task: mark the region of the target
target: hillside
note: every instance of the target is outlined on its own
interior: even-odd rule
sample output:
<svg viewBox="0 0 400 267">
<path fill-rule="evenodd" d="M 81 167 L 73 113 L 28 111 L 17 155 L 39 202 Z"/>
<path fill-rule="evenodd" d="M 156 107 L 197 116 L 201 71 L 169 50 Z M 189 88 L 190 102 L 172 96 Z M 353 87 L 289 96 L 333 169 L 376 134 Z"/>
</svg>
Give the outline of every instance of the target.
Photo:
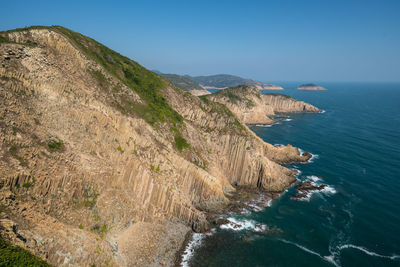
<svg viewBox="0 0 400 267">
<path fill-rule="evenodd" d="M 170 81 L 177 87 L 185 91 L 198 90 L 202 90 L 203 88 L 196 82 L 189 78 L 188 77 L 175 74 L 167 74 L 161 73 L 159 74 L 166 78 Z"/>
<path fill-rule="evenodd" d="M 210 92 L 206 90 L 196 82 L 188 77 L 191 77 L 189 76 L 183 76 L 175 74 L 164 74 L 160 72 L 158 72 L 158 74 L 166 78 L 170 81 L 177 87 L 185 91 L 187 91 L 197 96 L 211 94 Z"/>
<path fill-rule="evenodd" d="M 289 96 L 281 94 L 261 94 L 257 88 L 253 86 L 238 86 L 225 89 L 206 97 L 211 100 L 224 104 L 235 114 L 242 123 L 250 125 L 261 124 L 271 124 L 276 122 L 272 117 L 278 114 L 286 113 L 303 113 L 307 112 L 316 113 L 321 112 L 321 110 L 309 104 L 302 101 L 299 101 Z"/>
<path fill-rule="evenodd" d="M 305 161 L 297 149 L 290 147 L 276 148 L 257 137 L 223 104 L 194 96 L 175 87 L 171 82 L 90 38 L 59 26 L 47 27 L 38 26 L 0 32 L 0 141 L 0 237 L 25 249 L 54 266 L 139 266 L 172 265 L 187 233 L 192 229 L 199 232 L 208 230 L 207 212 L 221 210 L 231 202 L 230 198 L 241 186 L 273 193 L 281 192 L 295 181 L 294 171 L 280 165 L 292 160 Z"/>
<path fill-rule="evenodd" d="M 236 76 L 224 74 L 218 74 L 220 75 L 201 76 L 189 77 L 193 80 L 197 82 L 205 88 L 208 89 L 221 89 L 229 87 L 233 87 L 241 85 L 248 85 L 257 87 L 258 90 L 283 90 L 283 88 L 279 86 L 272 84 L 268 83 L 264 83 L 250 79 L 246 79 Z"/>
</svg>

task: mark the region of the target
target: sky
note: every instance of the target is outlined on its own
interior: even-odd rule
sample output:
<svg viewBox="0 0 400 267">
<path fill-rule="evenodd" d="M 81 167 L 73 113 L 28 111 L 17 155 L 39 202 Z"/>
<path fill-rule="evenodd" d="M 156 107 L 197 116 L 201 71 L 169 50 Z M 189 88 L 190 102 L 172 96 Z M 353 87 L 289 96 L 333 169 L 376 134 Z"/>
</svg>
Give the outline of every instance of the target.
<svg viewBox="0 0 400 267">
<path fill-rule="evenodd" d="M 176 1 L 172 0 L 148 1 L 88 1 L 45 1 L 1 0 L 0 31 L 34 25 L 60 25 L 89 36 L 150 69 L 154 69 L 166 73 L 171 73 L 195 75 L 230 74 L 265 81 L 298 81 L 311 82 L 326 81 L 400 82 L 400 0 L 389 1 L 327 0 L 310 1 L 306 0 L 221 1 Z"/>
</svg>

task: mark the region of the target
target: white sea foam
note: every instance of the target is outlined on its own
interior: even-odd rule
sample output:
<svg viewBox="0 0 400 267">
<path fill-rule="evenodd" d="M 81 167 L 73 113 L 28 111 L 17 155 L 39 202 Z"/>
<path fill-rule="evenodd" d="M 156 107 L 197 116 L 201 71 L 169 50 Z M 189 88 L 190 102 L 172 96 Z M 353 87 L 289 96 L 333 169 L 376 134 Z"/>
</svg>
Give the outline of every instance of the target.
<svg viewBox="0 0 400 267">
<path fill-rule="evenodd" d="M 304 251 L 316 256 L 317 256 L 326 261 L 338 267 L 341 266 L 336 262 L 334 261 L 334 257 L 332 256 L 323 256 L 320 254 L 314 251 L 296 243 L 283 239 L 278 239 L 281 241 L 285 243 L 293 245 Z"/>
<path fill-rule="evenodd" d="M 286 118 L 288 119 L 284 119 L 283 121 L 292 121 L 292 119 L 290 118 Z"/>
<path fill-rule="evenodd" d="M 308 161 L 308 163 L 310 163 L 314 162 L 314 159 L 318 159 L 319 157 L 319 155 L 317 154 L 313 154 L 311 153 L 312 156 L 311 157 Z"/>
<path fill-rule="evenodd" d="M 313 175 L 309 176 L 307 176 L 308 179 L 314 181 L 312 182 L 317 182 L 322 180 L 320 177 Z"/>
<path fill-rule="evenodd" d="M 329 185 L 327 186 L 323 189 L 319 192 L 321 192 L 329 194 L 336 194 L 337 192 L 335 188 Z"/>
<path fill-rule="evenodd" d="M 267 226 L 263 224 L 261 224 L 253 220 L 242 219 L 238 219 L 231 217 L 228 218 L 229 223 L 221 225 L 220 227 L 221 229 L 237 231 L 247 230 L 251 230 L 257 232 L 261 232 L 266 230 Z"/>
<path fill-rule="evenodd" d="M 323 110 L 320 112 L 322 114 L 326 112 L 327 111 Z"/>
<path fill-rule="evenodd" d="M 336 252 L 332 253 L 331 251 L 331 255 L 323 256 L 320 254 L 314 251 L 296 243 L 283 239 L 278 239 L 281 241 L 285 243 L 293 245 L 304 251 L 316 256 L 317 256 L 326 261 L 334 265 L 335 266 L 341 266 L 339 261 L 335 260 L 340 254 L 341 250 L 346 249 L 356 249 L 361 251 L 371 256 L 389 259 L 394 260 L 398 260 L 400 259 L 400 255 L 395 254 L 389 255 L 383 255 L 369 250 L 363 247 L 354 245 L 352 244 L 345 244 L 338 247 L 337 248 Z"/>
<path fill-rule="evenodd" d="M 359 250 L 371 256 L 379 257 L 383 258 L 387 258 L 393 260 L 400 259 L 400 255 L 394 254 L 390 256 L 388 255 L 383 255 L 370 251 L 367 249 L 363 247 L 354 245 L 352 244 L 346 244 L 339 247 L 340 250 L 345 249 L 351 248 Z"/>
<path fill-rule="evenodd" d="M 263 210 L 263 208 L 259 206 L 255 203 L 248 203 L 247 205 L 254 211 L 259 212 Z"/>
<path fill-rule="evenodd" d="M 272 127 L 273 124 L 257 124 L 254 126 L 261 127 Z"/>
<path fill-rule="evenodd" d="M 304 194 L 305 192 L 306 196 L 301 198 L 297 198 L 296 200 L 301 201 L 310 201 L 311 198 L 313 194 L 317 193 L 321 193 L 329 195 L 337 193 L 336 189 L 333 186 L 324 184 L 327 185 L 321 190 L 311 190 L 303 192 Z M 309 175 L 311 176 L 306 176 L 306 181 L 312 181 L 312 185 L 317 186 L 323 185 L 323 183 L 321 183 L 322 179 L 323 178 L 313 175 Z"/>
<path fill-rule="evenodd" d="M 181 266 L 184 267 L 189 267 L 189 262 L 192 257 L 193 257 L 194 251 L 195 249 L 200 247 L 204 238 L 205 238 L 206 234 L 198 233 L 194 233 L 192 236 L 191 240 L 190 240 L 185 249 L 182 256 Z"/>
<path fill-rule="evenodd" d="M 274 144 L 274 146 L 280 148 L 280 147 L 284 147 L 286 145 L 280 144 Z"/>
</svg>

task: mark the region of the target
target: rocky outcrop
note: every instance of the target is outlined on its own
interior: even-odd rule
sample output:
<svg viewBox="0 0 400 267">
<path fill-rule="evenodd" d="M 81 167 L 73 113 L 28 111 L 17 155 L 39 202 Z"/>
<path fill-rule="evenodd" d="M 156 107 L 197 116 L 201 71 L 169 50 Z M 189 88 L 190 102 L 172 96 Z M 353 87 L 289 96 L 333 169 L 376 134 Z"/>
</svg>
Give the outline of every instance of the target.
<svg viewBox="0 0 400 267">
<path fill-rule="evenodd" d="M 327 89 L 321 86 L 313 84 L 302 84 L 304 85 L 300 85 L 297 89 L 297 90 L 301 90 L 318 91 L 323 91 L 327 90 Z"/>
<path fill-rule="evenodd" d="M 208 99 L 222 103 L 226 105 L 239 119 L 242 123 L 250 125 L 259 124 L 271 124 L 277 122 L 270 117 L 280 113 L 314 112 L 321 112 L 321 110 L 311 105 L 288 96 L 279 94 L 260 94 L 258 88 L 253 86 L 239 86 L 237 87 L 229 88 L 214 94 L 207 96 Z"/>
<path fill-rule="evenodd" d="M 89 38 L 61 27 L 35 27 L 0 33 L 6 41 L 0 44 L 0 179 L 0 208 L 0 235 L 56 266 L 76 266 L 97 265 L 119 266 L 172 264 L 173 254 L 183 241 L 185 233 L 191 228 L 197 231 L 206 231 L 209 226 L 204 211 L 221 209 L 230 203 L 228 196 L 235 192 L 235 187 L 240 186 L 272 192 L 281 192 L 295 181 L 294 172 L 277 163 L 303 159 L 299 156 L 288 156 L 289 152 L 266 143 L 252 133 L 222 104 L 194 96 L 173 86 L 170 82 Z M 133 245 L 131 240 L 137 240 L 139 245 Z"/>
<path fill-rule="evenodd" d="M 310 104 L 300 101 L 288 96 L 279 94 L 265 94 L 261 96 L 264 104 L 273 108 L 274 114 L 281 113 L 318 113 L 323 111 Z"/>
</svg>

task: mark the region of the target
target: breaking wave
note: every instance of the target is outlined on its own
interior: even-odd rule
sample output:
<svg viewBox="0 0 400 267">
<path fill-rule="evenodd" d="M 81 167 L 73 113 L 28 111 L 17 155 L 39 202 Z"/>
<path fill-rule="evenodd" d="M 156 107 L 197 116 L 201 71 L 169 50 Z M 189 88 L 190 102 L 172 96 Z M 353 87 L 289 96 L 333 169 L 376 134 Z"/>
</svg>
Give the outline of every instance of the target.
<svg viewBox="0 0 400 267">
<path fill-rule="evenodd" d="M 319 253 L 305 247 L 294 242 L 289 241 L 284 239 L 277 239 L 285 243 L 293 245 L 304 251 L 316 256 L 334 265 L 335 266 L 340 267 L 341 265 L 340 261 L 337 259 L 340 255 L 341 250 L 346 249 L 356 249 L 363 252 L 368 255 L 370 256 L 384 258 L 392 260 L 398 260 L 400 259 L 400 255 L 395 254 L 389 255 L 383 255 L 369 250 L 363 247 L 354 245 L 352 244 L 345 244 L 338 247 L 337 248 L 337 252 L 335 253 L 330 254 L 332 255 L 323 256 Z"/>
<path fill-rule="evenodd" d="M 235 231 L 250 230 L 256 232 L 262 232 L 266 230 L 267 226 L 263 224 L 261 224 L 253 220 L 242 219 L 238 219 L 231 217 L 228 218 L 229 223 L 221 225 L 220 228 L 222 229 Z"/>
</svg>

